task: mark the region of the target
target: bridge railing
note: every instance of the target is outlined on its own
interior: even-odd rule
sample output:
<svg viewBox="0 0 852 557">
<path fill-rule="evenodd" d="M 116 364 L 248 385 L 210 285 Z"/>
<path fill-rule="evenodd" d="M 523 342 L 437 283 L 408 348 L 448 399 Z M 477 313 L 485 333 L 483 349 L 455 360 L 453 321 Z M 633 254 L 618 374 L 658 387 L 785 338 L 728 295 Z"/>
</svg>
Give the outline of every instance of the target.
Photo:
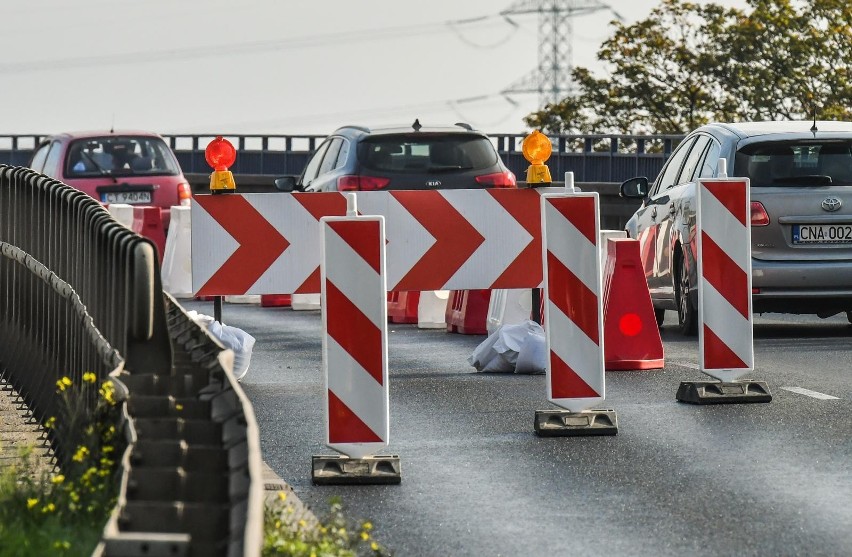
<svg viewBox="0 0 852 557">
<path fill-rule="evenodd" d="M 578 182 L 619 182 L 635 176 L 655 177 L 667 157 L 684 136 L 672 135 L 650 135 L 580 134 L 576 135 L 552 135 L 553 154 L 548 163 L 553 176 L 562 176 L 567 171 L 573 171 Z M 300 174 L 312 153 L 325 137 L 321 135 L 274 135 L 224 134 L 238 149 L 237 160 L 231 170 L 236 174 L 279 176 Z M 215 134 L 172 134 L 164 136 L 177 156 L 184 172 L 198 173 L 211 171 L 204 158 L 204 150 Z M 38 134 L 21 135 L 0 135 L 0 163 L 26 165 L 35 146 L 43 136 Z M 505 163 L 521 179 L 529 165 L 522 155 L 521 146 L 525 134 L 489 134 Z"/>
<path fill-rule="evenodd" d="M 120 502 L 106 528 L 97 555 L 259 555 L 262 538 L 262 476 L 258 433 L 251 406 L 231 374 L 233 354 L 214 341 L 162 290 L 153 243 L 118 224 L 96 200 L 72 188 L 31 171 L 0 165 L 0 347 L 0 374 L 17 391 L 33 415 L 41 423 L 53 414 L 57 378 L 67 376 L 80 385 L 84 372 L 94 372 L 102 382 L 108 376 L 127 388 L 124 428 L 129 447 L 122 460 Z M 61 438 L 50 437 L 56 455 L 66 451 Z"/>
</svg>

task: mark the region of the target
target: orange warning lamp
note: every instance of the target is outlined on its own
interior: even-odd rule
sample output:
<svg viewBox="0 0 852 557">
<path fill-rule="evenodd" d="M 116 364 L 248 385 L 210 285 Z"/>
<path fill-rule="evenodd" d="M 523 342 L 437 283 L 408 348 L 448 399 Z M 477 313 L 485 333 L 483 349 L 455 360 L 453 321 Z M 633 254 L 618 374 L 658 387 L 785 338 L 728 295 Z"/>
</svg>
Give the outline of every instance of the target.
<svg viewBox="0 0 852 557">
<path fill-rule="evenodd" d="M 552 151 L 552 146 L 549 138 L 536 129 L 525 138 L 522 144 L 522 152 L 525 158 L 531 165 L 527 170 L 527 184 L 550 184 L 552 181 L 549 169 L 545 163 L 551 155 Z"/>
<path fill-rule="evenodd" d="M 236 187 L 232 173 L 227 169 L 235 163 L 236 155 L 236 150 L 232 144 L 221 136 L 217 136 L 214 140 L 210 142 L 205 150 L 205 158 L 207 162 L 215 171 L 211 174 L 210 186 L 210 190 L 214 192 L 235 191 Z"/>
</svg>

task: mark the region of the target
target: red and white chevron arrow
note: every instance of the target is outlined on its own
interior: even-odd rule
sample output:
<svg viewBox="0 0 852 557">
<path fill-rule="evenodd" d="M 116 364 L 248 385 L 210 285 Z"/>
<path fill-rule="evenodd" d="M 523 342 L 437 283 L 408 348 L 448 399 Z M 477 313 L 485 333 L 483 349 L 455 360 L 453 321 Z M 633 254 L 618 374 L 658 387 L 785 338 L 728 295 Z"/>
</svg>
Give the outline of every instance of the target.
<svg viewBox="0 0 852 557">
<path fill-rule="evenodd" d="M 602 302 L 601 293 L 601 265 L 598 248 L 600 233 L 599 207 L 597 192 L 568 195 L 542 195 L 542 227 L 544 231 L 544 287 L 546 335 L 549 352 L 546 380 L 548 401 L 573 412 L 580 412 L 590 408 L 605 398 Z"/>
<path fill-rule="evenodd" d="M 323 357 L 326 379 L 326 442 L 329 447 L 353 458 L 362 458 L 387 445 L 389 437 L 389 415 L 386 294 L 385 269 L 385 233 L 383 217 L 327 217 L 321 219 L 322 271 L 322 303 L 324 328 Z"/>
<path fill-rule="evenodd" d="M 699 314 L 699 347 L 701 371 L 723 381 L 732 381 L 754 369 L 752 298 L 750 207 L 749 180 L 744 178 L 700 180 L 697 189 L 697 235 Z"/>
<path fill-rule="evenodd" d="M 356 195 L 361 214 L 385 216 L 387 224 L 388 283 L 391 290 L 424 290 L 538 287 L 542 281 L 539 201 L 541 190 L 494 190 L 471 190 L 361 192 Z M 323 216 L 345 215 L 345 198 L 339 193 L 288 194 L 278 193 L 197 196 L 192 208 L 192 261 L 193 291 L 199 295 L 314 293 L 319 291 L 319 270 L 318 219 Z"/>
</svg>

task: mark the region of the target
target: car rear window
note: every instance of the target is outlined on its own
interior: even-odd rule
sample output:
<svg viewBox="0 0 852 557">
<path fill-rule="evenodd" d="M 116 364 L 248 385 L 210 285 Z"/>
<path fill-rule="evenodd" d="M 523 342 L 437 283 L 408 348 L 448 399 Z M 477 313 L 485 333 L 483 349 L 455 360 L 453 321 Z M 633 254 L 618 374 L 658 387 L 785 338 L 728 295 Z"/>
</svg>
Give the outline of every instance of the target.
<svg viewBox="0 0 852 557">
<path fill-rule="evenodd" d="M 836 185 L 852 186 L 852 140 L 808 140 L 804 141 L 768 142 L 749 144 L 736 153 L 735 175 L 749 177 L 753 187 L 790 185 L 797 186 L 809 185 L 813 186 Z"/>
<path fill-rule="evenodd" d="M 75 140 L 70 144 L 65 165 L 65 175 L 71 177 L 92 177 L 108 174 L 115 176 L 179 175 L 180 168 L 171 150 L 162 139 L 156 137 L 134 136 L 106 136 Z"/>
<path fill-rule="evenodd" d="M 480 170 L 492 167 L 499 161 L 495 148 L 487 138 L 477 135 L 456 134 L 448 135 L 410 134 L 408 135 L 385 135 L 372 137 L 364 140 L 358 145 L 357 156 L 359 162 L 367 169 L 377 171 L 404 173 Z"/>
</svg>

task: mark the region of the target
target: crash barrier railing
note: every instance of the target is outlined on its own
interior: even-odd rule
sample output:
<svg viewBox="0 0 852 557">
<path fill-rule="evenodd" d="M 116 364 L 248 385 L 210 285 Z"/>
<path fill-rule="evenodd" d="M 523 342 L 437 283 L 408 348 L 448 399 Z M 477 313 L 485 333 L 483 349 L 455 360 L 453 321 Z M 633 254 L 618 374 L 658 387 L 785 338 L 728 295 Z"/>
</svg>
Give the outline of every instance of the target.
<svg viewBox="0 0 852 557">
<path fill-rule="evenodd" d="M 259 556 L 262 548 L 263 500 L 262 468 L 258 429 L 251 405 L 232 374 L 233 352 L 225 349 L 187 315 L 171 296 L 165 294 L 165 303 L 174 352 L 173 370 L 170 375 L 133 373 L 123 378 L 130 391 L 128 408 L 138 434 L 133 451 L 125 463 L 120 501 L 105 528 L 98 556 L 128 555 Z"/>
<path fill-rule="evenodd" d="M 259 438 L 251 407 L 231 374 L 232 354 L 212 340 L 162 290 L 153 243 L 116 223 L 96 200 L 72 188 L 28 170 L 0 165 L 0 313 L 0 369 L 6 382 L 17 391 L 35 419 L 42 421 L 52 413 L 57 379 L 65 375 L 80 384 L 84 371 L 95 372 L 101 381 L 112 373 L 128 390 L 124 436 L 130 443 L 122 461 L 120 500 L 106 528 L 98 553 L 103 556 L 154 554 L 185 555 L 259 555 L 262 530 L 262 510 Z M 55 450 L 61 451 L 61 439 L 51 439 Z"/>
<path fill-rule="evenodd" d="M 552 176 L 561 176 L 568 171 L 574 172 L 577 182 L 619 182 L 635 176 L 655 177 L 665 160 L 683 137 L 679 135 L 578 134 L 574 135 L 550 135 L 554 152 L 548 162 Z M 226 138 L 234 144 L 238 151 L 237 161 L 230 169 L 234 174 L 255 174 L 276 176 L 300 174 L 312 153 L 325 137 L 321 135 L 283 135 L 227 134 Z M 178 158 L 184 172 L 209 172 L 204 153 L 205 147 L 217 136 L 224 134 L 175 134 L 165 136 Z M 36 145 L 45 136 L 37 134 L 0 135 L 0 163 L 26 165 Z M 489 134 L 507 166 L 519 177 L 524 175 L 529 164 L 522 156 L 521 144 L 526 134 L 499 134 Z"/>
</svg>

